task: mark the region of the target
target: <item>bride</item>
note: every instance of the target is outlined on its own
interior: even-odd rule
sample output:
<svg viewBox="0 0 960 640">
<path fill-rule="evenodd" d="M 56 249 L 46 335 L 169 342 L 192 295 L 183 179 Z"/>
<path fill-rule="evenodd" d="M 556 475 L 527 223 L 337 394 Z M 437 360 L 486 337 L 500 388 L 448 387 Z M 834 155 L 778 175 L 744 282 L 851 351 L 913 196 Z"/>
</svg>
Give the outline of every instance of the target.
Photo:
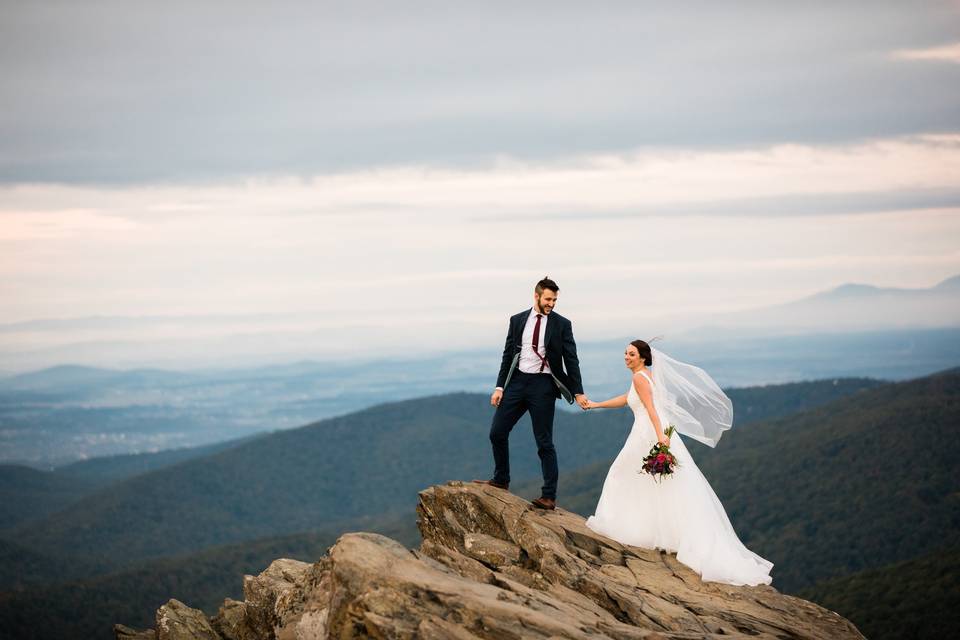
<svg viewBox="0 0 960 640">
<path fill-rule="evenodd" d="M 722 505 L 678 435 L 671 438 L 664 433 L 668 425 L 673 424 L 677 431 L 712 447 L 732 422 L 732 405 L 728 397 L 702 369 L 674 360 L 639 339 L 628 344 L 624 356 L 626 366 L 634 373 L 628 393 L 602 402 L 587 402 L 586 409 L 630 406 L 635 418 L 630 434 L 608 472 L 595 513 L 585 523 L 594 531 L 625 544 L 674 552 L 678 560 L 699 573 L 703 580 L 739 585 L 770 584 L 771 563 L 746 548 L 736 534 Z M 678 462 L 676 471 L 658 481 L 642 470 L 643 459 L 656 442 L 668 445 Z"/>
</svg>

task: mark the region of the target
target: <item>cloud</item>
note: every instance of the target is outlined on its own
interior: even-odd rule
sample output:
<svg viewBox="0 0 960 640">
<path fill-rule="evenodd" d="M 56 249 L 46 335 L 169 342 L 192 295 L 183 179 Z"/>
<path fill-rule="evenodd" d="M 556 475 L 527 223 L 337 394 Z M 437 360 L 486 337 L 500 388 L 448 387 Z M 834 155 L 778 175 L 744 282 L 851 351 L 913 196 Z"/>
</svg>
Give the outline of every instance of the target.
<svg viewBox="0 0 960 640">
<path fill-rule="evenodd" d="M 893 52 L 892 57 L 899 59 L 923 61 L 939 61 L 960 64 L 960 42 L 943 46 L 920 49 L 913 49 L 901 50 Z"/>
<path fill-rule="evenodd" d="M 601 336 L 642 319 L 683 313 L 698 317 L 794 299 L 850 281 L 921 287 L 960 272 L 960 76 L 956 64 L 918 64 L 955 39 L 960 19 L 955 3 L 707 3 L 580 2 L 480 3 L 198 3 L 173 0 L 161 6 L 121 2 L 6 3 L 0 23 L 0 298 L 5 322 L 78 316 L 250 317 L 294 313 L 288 327 L 329 348 L 380 350 L 409 342 L 434 347 L 499 337 L 504 311 L 528 301 L 529 284 L 548 272 L 564 286 L 564 303 L 586 334 Z M 201 331 L 253 332 L 249 322 L 216 321 Z M 65 331 L 57 340 L 83 342 L 83 334 Z M 165 337 L 181 331 L 175 322 L 156 330 Z"/>
<path fill-rule="evenodd" d="M 610 2 L 592 6 L 574 2 L 397 4 L 392 2 L 318 3 L 232 3 L 228 6 L 178 2 L 150 5 L 100 1 L 80 3 L 6 3 L 0 23 L 0 103 L 0 182 L 54 182 L 101 185 L 214 182 L 258 176 L 309 176 L 368 168 L 419 165 L 437 168 L 491 166 L 500 155 L 537 163 L 557 157 L 615 154 L 639 148 L 699 149 L 849 142 L 960 129 L 960 82 L 955 65 L 933 65 L 923 73 L 884 54 L 889 51 L 930 49 L 954 38 L 960 22 L 954 3 L 853 3 L 681 3 Z"/>
<path fill-rule="evenodd" d="M 97 232 L 106 230 L 100 216 L 114 217 L 148 226 L 160 220 L 182 220 L 185 233 L 194 220 L 218 218 L 233 222 L 249 218 L 295 219 L 301 217 L 327 217 L 323 224 L 336 225 L 345 219 L 456 220 L 466 222 L 544 218 L 578 218 L 694 215 L 711 216 L 825 215 L 950 208 L 960 204 L 960 134 L 887 139 L 848 145 L 785 145 L 729 150 L 680 151 L 665 149 L 564 157 L 536 163 L 502 157 L 492 168 L 437 168 L 414 166 L 338 173 L 307 178 L 258 178 L 204 185 L 137 186 L 119 189 L 49 185 L 16 185 L 0 190 L 0 218 L 23 217 L 16 229 L 24 229 L 31 211 L 37 213 L 35 232 L 50 228 L 53 217 L 61 218 L 60 231 L 66 235 L 81 229 L 80 212 L 87 216 Z M 15 239 L 17 231 L 8 228 L 6 238 Z"/>
<path fill-rule="evenodd" d="M 630 153 L 574 156 L 534 163 L 504 158 L 491 168 L 434 168 L 414 166 L 340 173 L 308 178 L 260 178 L 203 185 L 132 186 L 124 188 L 33 184 L 0 188 L 0 289 L 6 321 L 90 315 L 188 315 L 280 313 L 318 313 L 326 317 L 369 316 L 385 326 L 399 326 L 418 313 L 444 318 L 474 307 L 479 317 L 509 299 L 526 299 L 526 284 L 548 272 L 580 289 L 579 299 L 601 306 L 620 289 L 641 282 L 670 309 L 696 309 L 708 313 L 788 300 L 852 280 L 920 287 L 958 272 L 960 137 L 940 135 L 889 139 L 849 145 L 784 145 L 722 151 L 637 150 Z"/>
</svg>

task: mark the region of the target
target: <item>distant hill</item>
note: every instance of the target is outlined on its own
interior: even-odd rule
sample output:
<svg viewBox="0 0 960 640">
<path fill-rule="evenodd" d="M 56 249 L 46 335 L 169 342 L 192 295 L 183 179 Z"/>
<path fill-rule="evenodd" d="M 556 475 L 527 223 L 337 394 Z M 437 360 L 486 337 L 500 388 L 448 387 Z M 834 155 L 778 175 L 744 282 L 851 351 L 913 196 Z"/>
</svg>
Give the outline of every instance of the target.
<svg viewBox="0 0 960 640">
<path fill-rule="evenodd" d="M 714 316 L 712 324 L 723 327 L 734 327 L 740 330 L 772 330 L 778 333 L 806 332 L 847 331 L 859 332 L 896 329 L 944 328 L 960 326 L 960 275 L 949 278 L 932 287 L 915 289 L 878 287 L 870 285 L 850 283 L 785 304 Z"/>
<path fill-rule="evenodd" d="M 88 478 L 66 476 L 42 471 L 19 465 L 0 465 L 0 532 L 29 519 L 40 517 L 64 508 L 99 488 L 100 484 Z"/>
<path fill-rule="evenodd" d="M 960 546 L 960 481 L 956 462 L 960 454 L 960 372 L 954 370 L 917 380 L 891 384 L 840 399 L 820 407 L 725 434 L 715 450 L 685 439 L 703 472 L 712 485 L 745 544 L 774 563 L 773 585 L 790 593 L 831 578 L 907 560 L 936 549 Z M 610 460 L 593 463 L 566 477 L 567 495 L 562 505 L 587 516 L 593 513 Z M 527 485 L 517 489 L 529 493 L 535 487 Z"/>
<path fill-rule="evenodd" d="M 919 640 L 925 638 L 948 638 L 954 636 L 960 628 L 960 548 L 948 548 L 915 559 L 822 582 L 801 591 L 798 595 L 837 612 L 854 622 L 864 635 L 873 640 Z"/>
<path fill-rule="evenodd" d="M 8 391 L 61 392 L 65 389 L 70 389 L 78 393 L 83 393 L 91 389 L 111 385 L 122 385 L 130 387 L 141 386 L 151 386 L 172 383 L 183 384 L 193 376 L 188 374 L 157 369 L 143 369 L 121 370 L 75 365 L 59 365 L 37 371 L 15 375 L 2 379 L 2 388 Z"/>
<path fill-rule="evenodd" d="M 113 639 L 112 626 L 118 619 L 143 628 L 154 624 L 153 612 L 174 594 L 213 616 L 225 597 L 242 599 L 242 575 L 262 572 L 274 558 L 282 557 L 314 562 L 345 532 L 361 530 L 381 533 L 412 547 L 419 545 L 420 538 L 412 512 L 395 518 L 366 518 L 335 523 L 316 531 L 211 548 L 197 553 L 150 561 L 110 574 L 79 580 L 73 579 L 54 585 L 29 587 L 0 594 L 0 625 L 4 638 L 64 638 Z"/>
<path fill-rule="evenodd" d="M 376 406 L 364 411 L 257 438 L 229 449 L 136 476 L 95 492 L 63 510 L 4 533 L 7 538 L 47 555 L 68 552 L 117 569 L 134 560 L 195 551 L 209 546 L 314 529 L 332 521 L 396 511 L 410 512 L 420 487 L 454 478 L 489 477 L 492 467 L 488 433 L 492 410 L 486 395 L 454 394 Z M 737 427 L 884 385 L 870 380 L 832 380 L 729 391 L 735 404 Z M 625 410 L 617 412 L 558 413 L 555 432 L 561 466 L 565 470 L 609 459 L 618 449 L 631 420 Z M 528 419 L 523 419 L 511 440 L 513 472 L 516 480 L 539 476 L 539 467 Z"/>
<path fill-rule="evenodd" d="M 50 474 L 68 480 L 74 479 L 87 480 L 100 485 L 105 485 L 133 476 L 195 458 L 206 456 L 235 446 L 261 436 L 254 435 L 248 437 L 229 440 L 207 445 L 166 450 L 152 453 L 126 454 L 93 458 L 72 463 L 57 468 Z"/>
<path fill-rule="evenodd" d="M 863 378 L 838 378 L 834 379 L 726 389 L 736 406 L 735 424 L 747 423 L 772 417 L 785 415 L 831 401 L 836 398 L 884 384 L 885 381 Z M 56 468 L 47 475 L 59 478 L 58 484 L 76 486 L 75 478 L 81 480 L 79 487 L 84 490 L 89 486 L 94 488 L 136 475 L 221 451 L 266 434 L 256 434 L 251 436 L 195 447 L 187 447 L 156 452 L 97 457 L 68 464 Z M 0 471 L 6 466 L 18 465 L 0 465 Z"/>
<path fill-rule="evenodd" d="M 0 465 L 0 533 L 30 520 L 36 520 L 70 505 L 102 488 L 126 478 L 227 449 L 250 439 L 242 438 L 199 447 L 175 449 L 154 453 L 132 454 L 101 457 L 69 464 L 51 471 L 42 471 L 22 465 Z"/>
<path fill-rule="evenodd" d="M 86 559 L 73 557 L 68 554 L 54 554 L 38 552 L 23 545 L 0 538 L 0 591 L 21 589 L 29 585 L 39 584 L 47 582 L 72 580 L 103 573 L 109 569 L 105 566 Z"/>
<path fill-rule="evenodd" d="M 87 458 L 199 446 L 280 429 L 295 428 L 322 418 L 347 414 L 375 404 L 459 391 L 490 392 L 498 356 L 495 345 L 486 350 L 455 352 L 427 359 L 345 363 L 300 361 L 284 365 L 184 372 L 147 369 L 112 370 L 66 365 L 0 380 L 0 463 L 22 464 L 46 470 Z M 722 324 L 723 316 L 707 316 L 719 325 L 684 333 L 681 326 L 667 326 L 662 347 L 677 358 L 702 365 L 724 388 L 845 377 L 868 377 L 897 380 L 910 379 L 960 364 L 960 327 L 888 329 L 872 331 L 822 330 L 818 332 L 792 330 L 788 324 L 774 326 L 771 330 L 741 330 Z M 622 349 L 631 336 L 581 344 L 579 360 L 591 396 L 619 393 L 623 385 Z"/>
</svg>

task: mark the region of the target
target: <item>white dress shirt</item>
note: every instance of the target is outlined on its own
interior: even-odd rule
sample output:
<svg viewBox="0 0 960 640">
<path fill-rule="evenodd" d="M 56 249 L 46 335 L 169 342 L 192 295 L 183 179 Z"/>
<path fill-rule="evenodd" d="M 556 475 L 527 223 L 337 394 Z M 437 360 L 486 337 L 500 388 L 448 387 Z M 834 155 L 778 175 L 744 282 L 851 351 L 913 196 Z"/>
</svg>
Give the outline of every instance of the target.
<svg viewBox="0 0 960 640">
<path fill-rule="evenodd" d="M 518 370 L 528 373 L 551 373 L 549 363 L 545 364 L 542 372 L 540 368 L 542 361 L 534 352 L 532 346 L 534 328 L 536 324 L 537 309 L 532 308 L 525 325 L 522 336 L 520 357 L 518 363 Z M 538 344 L 538 352 L 546 359 L 545 335 L 548 318 L 548 314 L 542 314 Z M 503 387 L 496 387 L 497 390 L 503 391 Z"/>
<path fill-rule="evenodd" d="M 522 344 L 518 366 L 519 370 L 525 373 L 551 373 L 549 362 L 541 369 L 544 361 L 533 351 L 533 336 L 537 318 L 537 310 L 533 308 L 526 322 L 522 337 Z M 541 356 L 546 357 L 545 338 L 548 314 L 541 314 L 538 343 L 538 351 Z"/>
</svg>

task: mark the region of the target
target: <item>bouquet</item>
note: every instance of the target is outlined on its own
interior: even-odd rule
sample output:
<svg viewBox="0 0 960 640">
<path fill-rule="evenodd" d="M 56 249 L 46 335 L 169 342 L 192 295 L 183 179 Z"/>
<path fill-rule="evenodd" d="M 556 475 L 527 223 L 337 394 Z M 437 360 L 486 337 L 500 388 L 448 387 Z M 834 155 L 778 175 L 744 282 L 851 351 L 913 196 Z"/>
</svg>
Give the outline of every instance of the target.
<svg viewBox="0 0 960 640">
<path fill-rule="evenodd" d="M 669 451 L 669 447 L 658 442 L 651 448 L 649 453 L 643 460 L 643 465 L 641 471 L 653 475 L 655 480 L 660 481 L 664 476 L 671 475 L 679 465 L 674 455 Z M 671 437 L 675 430 L 675 426 L 671 424 L 665 432 L 666 437 Z"/>
</svg>

